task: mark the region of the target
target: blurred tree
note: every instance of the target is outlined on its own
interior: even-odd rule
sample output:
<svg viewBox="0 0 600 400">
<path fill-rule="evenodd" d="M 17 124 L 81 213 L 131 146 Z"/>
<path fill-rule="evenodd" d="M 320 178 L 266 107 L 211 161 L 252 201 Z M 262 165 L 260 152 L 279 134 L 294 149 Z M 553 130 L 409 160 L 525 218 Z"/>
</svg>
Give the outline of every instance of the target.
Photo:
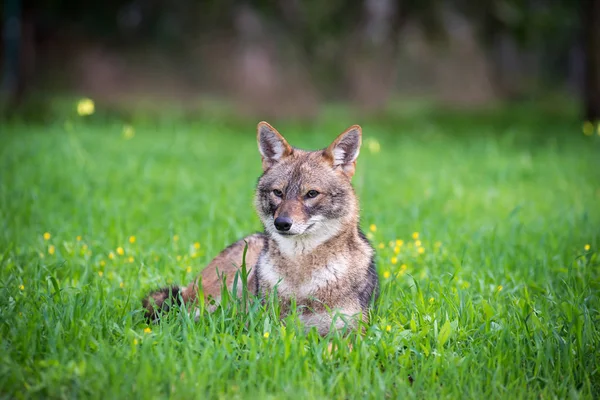
<svg viewBox="0 0 600 400">
<path fill-rule="evenodd" d="M 487 50 L 494 77 L 493 82 L 501 98 L 517 98 L 532 88 L 522 81 L 523 69 L 526 64 L 523 58 L 534 58 L 538 67 L 531 75 L 538 76 L 542 79 L 547 78 L 544 84 L 553 86 L 558 75 L 564 75 L 566 66 L 564 60 L 568 60 L 568 55 L 578 38 L 578 3 L 570 0 L 531 1 L 527 0 L 456 0 L 460 10 L 464 12 L 476 27 L 481 41 Z"/>
<path fill-rule="evenodd" d="M 477 26 L 482 42 L 486 45 L 494 71 L 496 88 L 501 97 L 518 97 L 529 89 L 526 84 L 518 81 L 522 65 L 517 52 L 525 50 L 535 55 L 540 66 L 537 72 L 529 75 L 549 78 L 544 83 L 545 87 L 554 86 L 557 81 L 564 84 L 568 61 L 580 46 L 583 50 L 584 77 L 580 88 L 584 117 L 589 120 L 600 120 L 600 0 L 550 0 L 546 1 L 516 0 L 456 0 L 460 8 Z"/>
<path fill-rule="evenodd" d="M 445 32 L 444 16 L 450 11 L 466 15 L 469 24 L 475 27 L 479 40 L 485 47 L 494 72 L 493 82 L 500 98 L 517 98 L 529 92 L 531 88 L 525 77 L 548 77 L 544 85 L 564 84 L 568 58 L 574 53 L 573 48 L 579 46 L 583 49 L 585 66 L 585 83 L 582 88 L 586 118 L 600 119 L 600 0 L 452 0 L 445 2 L 430 0 L 260 0 L 179 0 L 175 2 L 163 2 L 156 0 L 109 0 L 105 2 L 84 2 L 69 0 L 4 0 L 3 20 L 4 40 L 4 88 L 26 87 L 15 83 L 29 81 L 32 74 L 27 72 L 35 62 L 35 32 L 38 38 L 54 31 L 67 32 L 62 38 L 89 37 L 106 44 L 110 48 L 122 49 L 157 46 L 173 58 L 178 51 L 183 56 L 201 40 L 209 41 L 216 37 L 226 37 L 237 43 L 250 43 L 256 54 L 274 52 L 279 56 L 292 52 L 298 55 L 322 93 L 331 98 L 340 94 L 379 107 L 384 105 L 395 87 L 395 79 L 398 72 L 398 50 L 406 22 L 418 25 L 431 37 L 439 37 Z M 240 9 L 260 24 L 260 34 L 250 37 L 240 23 Z M 17 32 L 11 16 L 19 14 L 19 1 L 24 3 L 22 16 Z M 524 74 L 525 65 L 536 69 Z M 246 48 L 246 60 L 254 59 L 248 53 Z"/>
<path fill-rule="evenodd" d="M 349 65 L 348 78 L 351 99 L 365 108 L 375 110 L 384 108 L 396 88 L 396 82 L 399 68 L 398 57 L 398 52 L 402 38 L 402 31 L 408 21 L 421 25 L 430 38 L 440 34 L 441 29 L 441 7 L 433 0 L 364 0 L 360 8 L 359 29 L 353 34 L 351 47 L 352 55 Z"/>
<path fill-rule="evenodd" d="M 3 73 L 0 89 L 4 101 L 11 105 L 19 104 L 23 98 L 28 84 L 32 76 L 35 53 L 34 38 L 34 26 L 32 22 L 31 16 L 28 8 L 23 9 L 23 3 L 19 0 L 4 0 L 3 19 Z"/>
<path fill-rule="evenodd" d="M 402 37 L 401 32 L 407 21 L 420 23 L 429 35 L 440 31 L 438 6 L 436 0 L 332 0 L 325 2 L 318 0 L 277 0 L 275 7 L 267 0 L 260 9 L 273 20 L 280 21 L 281 30 L 288 33 L 293 43 L 299 48 L 306 63 L 310 68 L 313 76 L 317 78 L 321 87 L 326 86 L 329 93 L 342 93 L 346 96 L 369 108 L 380 108 L 384 106 L 393 91 L 398 68 L 397 60 L 399 43 Z"/>
<path fill-rule="evenodd" d="M 600 121 L 600 0 L 582 0 L 581 15 L 583 30 L 583 39 L 585 51 L 585 75 L 583 93 L 584 93 L 585 115 L 586 119 L 592 121 Z"/>
</svg>

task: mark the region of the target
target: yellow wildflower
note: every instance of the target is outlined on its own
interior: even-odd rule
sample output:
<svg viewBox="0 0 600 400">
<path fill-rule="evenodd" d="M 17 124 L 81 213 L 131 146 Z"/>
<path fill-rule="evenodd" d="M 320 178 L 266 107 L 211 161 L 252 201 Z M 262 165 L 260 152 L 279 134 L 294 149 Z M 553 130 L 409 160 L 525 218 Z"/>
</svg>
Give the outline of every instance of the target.
<svg viewBox="0 0 600 400">
<path fill-rule="evenodd" d="M 133 138 L 135 136 L 135 132 L 134 128 L 130 125 L 126 124 L 123 128 L 123 134 L 124 138 L 128 140 Z"/>
<path fill-rule="evenodd" d="M 377 226 L 375 224 L 371 224 L 369 228 L 371 232 L 376 232 L 377 230 Z"/>
<path fill-rule="evenodd" d="M 117 254 L 121 256 L 124 255 L 124 249 L 122 247 L 118 247 L 116 250 Z"/>
<path fill-rule="evenodd" d="M 412 238 L 416 240 L 417 239 L 419 238 L 419 233 L 417 232 L 415 232 L 412 234 Z"/>
<path fill-rule="evenodd" d="M 177 255 L 176 258 L 177 261 L 181 261 L 182 257 L 181 255 Z"/>
<path fill-rule="evenodd" d="M 82 239 L 82 238 L 79 234 L 76 238 L 77 241 L 81 241 Z"/>
<path fill-rule="evenodd" d="M 503 290 L 503 286 L 502 285 L 498 285 L 497 287 L 497 291 L 499 292 Z"/>
<path fill-rule="evenodd" d="M 395 245 L 399 247 L 401 246 L 405 243 L 404 242 L 403 240 L 398 240 L 400 239 L 396 240 L 395 244 L 397 244 Z"/>
<path fill-rule="evenodd" d="M 381 147 L 379 142 L 374 138 L 368 138 L 367 137 L 366 142 L 367 147 L 371 153 L 375 154 L 379 152 Z"/>
<path fill-rule="evenodd" d="M 132 244 L 136 242 L 136 237 L 134 236 L 130 236 L 129 238 L 129 242 Z"/>
<path fill-rule="evenodd" d="M 138 345 L 138 343 L 139 343 L 137 339 L 134 339 L 133 342 L 134 345 Z"/>
<path fill-rule="evenodd" d="M 419 254 L 423 254 L 425 251 L 426 250 L 422 247 L 420 247 L 419 246 L 418 251 Z"/>
<path fill-rule="evenodd" d="M 401 249 L 400 246 L 396 246 L 394 249 L 394 253 L 397 254 L 399 254 Z"/>
<path fill-rule="evenodd" d="M 129 263 L 133 263 L 134 262 L 134 258 L 135 257 L 132 256 L 128 257 L 128 261 Z"/>
<path fill-rule="evenodd" d="M 392 257 L 391 259 L 391 263 L 395 265 L 396 263 L 397 265 L 397 257 Z"/>
<path fill-rule="evenodd" d="M 77 105 L 77 113 L 81 116 L 87 116 L 93 114 L 95 110 L 95 106 L 94 101 L 88 98 L 84 98 L 79 101 Z"/>
<path fill-rule="evenodd" d="M 385 332 L 390 332 L 392 328 L 391 325 L 387 325 L 385 329 L 387 331 Z"/>
<path fill-rule="evenodd" d="M 188 266 L 186 270 L 188 272 L 186 273 L 191 273 L 192 271 L 192 267 L 190 266 Z"/>
<path fill-rule="evenodd" d="M 51 255 L 55 254 L 55 247 L 54 245 L 50 245 L 48 248 L 48 253 Z"/>
<path fill-rule="evenodd" d="M 385 247 L 384 243 L 379 243 L 378 248 L 380 249 L 384 249 Z"/>
<path fill-rule="evenodd" d="M 414 243 L 416 247 L 420 247 L 422 243 L 420 240 L 416 240 L 415 243 Z"/>
<path fill-rule="evenodd" d="M 145 331 L 143 332 L 148 334 L 152 332 L 151 328 L 149 327 L 147 327 L 143 330 Z"/>
<path fill-rule="evenodd" d="M 104 267 L 106 264 L 107 263 L 103 260 L 101 260 L 99 264 L 100 266 Z"/>
<path fill-rule="evenodd" d="M 591 247 L 590 244 L 586 244 L 584 247 L 585 252 L 586 251 L 589 251 Z"/>
<path fill-rule="evenodd" d="M 45 232 L 43 235 L 44 240 L 49 240 L 51 238 L 51 234 L 49 232 Z"/>
<path fill-rule="evenodd" d="M 432 296 L 429 300 L 429 303 L 432 304 L 436 301 L 435 300 Z"/>
<path fill-rule="evenodd" d="M 195 242 L 194 244 L 194 248 L 197 249 L 201 248 L 200 247 L 200 243 L 199 242 Z"/>
<path fill-rule="evenodd" d="M 270 335 L 270 334 L 269 332 L 265 332 L 263 336 L 264 338 L 268 339 Z"/>
<path fill-rule="evenodd" d="M 400 268 L 402 269 L 400 270 L 406 270 L 407 269 L 407 265 L 406 264 L 402 264 Z"/>
<path fill-rule="evenodd" d="M 22 283 L 19 287 L 19 288 L 22 292 L 25 288 L 23 284 Z"/>
<path fill-rule="evenodd" d="M 585 121 L 582 128 L 584 135 L 589 136 L 591 136 L 592 135 L 594 130 L 594 126 L 592 122 L 588 121 Z"/>
<path fill-rule="evenodd" d="M 120 282 L 120 288 L 124 288 L 125 285 L 124 282 Z"/>
<path fill-rule="evenodd" d="M 387 279 L 390 277 L 390 273 L 389 271 L 385 271 L 383 274 L 384 278 Z"/>
<path fill-rule="evenodd" d="M 113 252 L 110 252 L 108 256 L 109 259 L 112 260 L 113 260 L 115 256 Z"/>
<path fill-rule="evenodd" d="M 103 271 L 98 271 L 98 273 L 99 277 L 103 277 Z"/>
</svg>

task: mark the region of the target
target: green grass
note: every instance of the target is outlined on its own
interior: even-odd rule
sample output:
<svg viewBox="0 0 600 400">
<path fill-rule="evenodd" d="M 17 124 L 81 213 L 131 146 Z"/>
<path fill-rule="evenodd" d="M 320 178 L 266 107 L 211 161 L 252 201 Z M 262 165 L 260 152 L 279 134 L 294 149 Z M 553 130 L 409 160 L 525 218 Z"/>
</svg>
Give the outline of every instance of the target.
<svg viewBox="0 0 600 400">
<path fill-rule="evenodd" d="M 0 136 L 0 392 L 1 398 L 433 398 L 591 398 L 600 396 L 600 300 L 600 136 L 584 136 L 578 118 L 528 109 L 471 114 L 418 112 L 390 114 L 380 118 L 356 118 L 341 110 L 331 110 L 313 124 L 281 121 L 274 124 L 296 147 L 321 148 L 352 123 L 362 123 L 365 141 L 354 183 L 361 200 L 363 229 L 373 237 L 382 285 L 381 299 L 364 336 L 319 338 L 314 332 L 306 334 L 292 315 L 284 328 L 272 309 L 263 310 L 255 303 L 247 314 L 235 303 L 195 322 L 184 313 L 174 313 L 149 332 L 141 314 L 140 300 L 149 290 L 171 283 L 187 284 L 226 244 L 261 228 L 252 206 L 253 189 L 261 170 L 255 139 L 255 121 L 207 116 L 128 118 L 136 133 L 130 140 L 123 136 L 124 119 L 99 112 L 88 118 L 57 115 L 49 124 L 3 121 Z M 423 254 L 419 254 L 412 232 L 418 232 Z M 368 149 L 372 139 L 381 144 L 379 153 Z M 398 255 L 390 241 L 404 240 Z M 330 354 L 326 349 L 331 341 L 340 347 Z"/>
</svg>

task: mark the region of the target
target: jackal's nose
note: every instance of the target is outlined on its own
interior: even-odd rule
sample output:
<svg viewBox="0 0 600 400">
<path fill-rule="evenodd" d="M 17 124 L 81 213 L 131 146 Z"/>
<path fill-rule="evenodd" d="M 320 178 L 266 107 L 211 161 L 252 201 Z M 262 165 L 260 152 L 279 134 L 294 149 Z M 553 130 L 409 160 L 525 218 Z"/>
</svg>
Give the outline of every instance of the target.
<svg viewBox="0 0 600 400">
<path fill-rule="evenodd" d="M 275 227 L 280 231 L 289 231 L 292 225 L 292 221 L 291 218 L 287 217 L 277 217 L 274 222 Z"/>
</svg>

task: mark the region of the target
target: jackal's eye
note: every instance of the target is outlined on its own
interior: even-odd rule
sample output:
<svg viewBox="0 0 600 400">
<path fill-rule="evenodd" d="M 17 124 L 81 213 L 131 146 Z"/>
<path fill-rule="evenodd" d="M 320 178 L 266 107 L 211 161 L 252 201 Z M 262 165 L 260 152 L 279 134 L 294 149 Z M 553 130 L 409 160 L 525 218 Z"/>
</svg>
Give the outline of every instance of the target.
<svg viewBox="0 0 600 400">
<path fill-rule="evenodd" d="M 309 190 L 306 195 L 307 198 L 314 198 L 319 195 L 319 192 L 315 190 Z"/>
<path fill-rule="evenodd" d="M 281 198 L 283 195 L 282 191 L 278 190 L 279 189 L 274 189 L 273 192 L 273 194 L 277 197 Z"/>
</svg>

